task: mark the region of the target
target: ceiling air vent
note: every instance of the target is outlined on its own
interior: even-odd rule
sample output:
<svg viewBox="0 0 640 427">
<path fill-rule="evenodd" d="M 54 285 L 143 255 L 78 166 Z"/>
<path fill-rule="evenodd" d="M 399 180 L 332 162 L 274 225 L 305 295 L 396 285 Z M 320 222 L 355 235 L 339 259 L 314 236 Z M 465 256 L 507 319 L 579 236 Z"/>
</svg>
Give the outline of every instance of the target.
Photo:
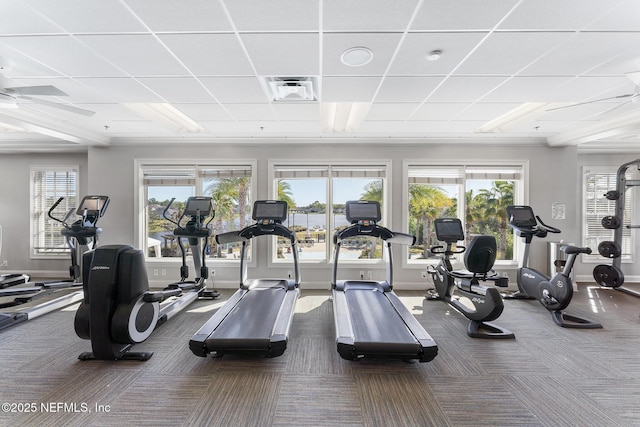
<svg viewBox="0 0 640 427">
<path fill-rule="evenodd" d="M 271 100 L 278 102 L 292 102 L 317 101 L 316 86 L 317 79 L 314 77 L 264 77 L 264 86 Z"/>
</svg>

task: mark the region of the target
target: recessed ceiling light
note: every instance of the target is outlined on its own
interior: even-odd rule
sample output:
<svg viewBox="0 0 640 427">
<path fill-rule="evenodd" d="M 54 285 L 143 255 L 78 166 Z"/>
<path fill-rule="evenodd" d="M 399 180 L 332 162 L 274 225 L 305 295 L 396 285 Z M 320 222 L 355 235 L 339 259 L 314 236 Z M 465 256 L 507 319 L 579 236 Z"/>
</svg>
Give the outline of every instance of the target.
<svg viewBox="0 0 640 427">
<path fill-rule="evenodd" d="M 365 65 L 371 61 L 373 57 L 373 54 L 371 50 L 365 47 L 354 47 L 349 49 L 342 53 L 341 57 L 341 61 L 346 65 L 351 66 L 361 66 Z"/>
<path fill-rule="evenodd" d="M 440 50 L 434 50 L 430 52 L 429 52 L 427 56 L 427 60 L 431 61 L 435 61 L 439 59 L 441 57 L 442 51 Z"/>
</svg>

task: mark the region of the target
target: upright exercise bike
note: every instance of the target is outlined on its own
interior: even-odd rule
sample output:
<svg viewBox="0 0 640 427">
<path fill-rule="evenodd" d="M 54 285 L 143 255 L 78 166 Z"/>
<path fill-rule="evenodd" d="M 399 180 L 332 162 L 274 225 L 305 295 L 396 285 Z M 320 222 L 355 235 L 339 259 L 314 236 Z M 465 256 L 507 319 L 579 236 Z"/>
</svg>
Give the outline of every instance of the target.
<svg viewBox="0 0 640 427">
<path fill-rule="evenodd" d="M 506 211 L 510 226 L 514 229 L 516 235 L 522 238 L 525 244 L 521 263 L 517 273 L 518 292 L 504 298 L 531 299 L 536 299 L 550 312 L 555 323 L 561 327 L 589 329 L 602 328 L 602 325 L 587 319 L 567 314 L 562 311 L 569 305 L 573 294 L 573 286 L 571 278 L 571 272 L 576 259 L 579 254 L 591 254 L 591 248 L 566 245 L 561 248 L 568 256 L 562 270 L 550 277 L 528 266 L 529 248 L 533 237 L 545 238 L 548 233 L 561 233 L 559 229 L 543 223 L 540 217 L 535 215 L 530 206 L 507 206 Z"/>
<path fill-rule="evenodd" d="M 113 245 L 103 246 L 83 257 L 84 299 L 75 316 L 75 330 L 78 337 L 91 340 L 92 352 L 81 353 L 79 360 L 148 360 L 154 352 L 130 352 L 131 347 L 146 340 L 156 328 L 177 314 L 198 298 L 215 298 L 219 293 L 205 289 L 208 275 L 205 259 L 207 241 L 212 232 L 208 226 L 214 216 L 211 197 L 196 196 L 188 199 L 183 213 L 177 221 L 172 221 L 177 227 L 173 234 L 177 236 L 182 255 L 181 280 L 168 286 L 160 291 L 150 291 L 143 252 L 128 245 Z M 188 238 L 199 276 L 193 281 L 187 281 L 188 271 L 185 261 L 185 249 L 180 238 Z M 181 225 L 185 216 L 191 218 L 185 225 Z M 203 221 L 209 217 L 208 223 Z M 200 266 L 200 252 L 202 257 Z"/>
<path fill-rule="evenodd" d="M 479 282 L 492 281 L 498 287 L 508 287 L 508 278 L 500 276 L 492 269 L 495 261 L 497 248 L 496 241 L 493 236 L 475 236 L 468 247 L 460 246 L 453 247 L 457 242 L 465 240 L 461 221 L 457 218 L 438 218 L 434 223 L 437 239 L 447 246 L 434 246 L 430 248 L 432 253 L 441 255 L 440 262 L 435 266 L 431 265 L 427 269 L 433 280 L 435 293 L 427 295 L 427 300 L 443 300 L 469 319 L 467 335 L 474 338 L 516 338 L 511 331 L 489 322 L 498 318 L 504 310 L 504 304 L 501 296 L 496 288 L 483 286 Z M 467 270 L 453 270 L 450 257 L 465 252 L 464 263 Z"/>
</svg>

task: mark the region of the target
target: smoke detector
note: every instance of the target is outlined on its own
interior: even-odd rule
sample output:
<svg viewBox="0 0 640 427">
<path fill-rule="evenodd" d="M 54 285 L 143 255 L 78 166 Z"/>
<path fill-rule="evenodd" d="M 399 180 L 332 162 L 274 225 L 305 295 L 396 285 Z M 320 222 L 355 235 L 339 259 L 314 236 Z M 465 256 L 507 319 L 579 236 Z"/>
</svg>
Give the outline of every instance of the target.
<svg viewBox="0 0 640 427">
<path fill-rule="evenodd" d="M 315 87 L 317 86 L 315 77 L 264 77 L 264 85 L 268 95 L 272 101 L 285 102 L 314 101 L 317 100 Z"/>
</svg>

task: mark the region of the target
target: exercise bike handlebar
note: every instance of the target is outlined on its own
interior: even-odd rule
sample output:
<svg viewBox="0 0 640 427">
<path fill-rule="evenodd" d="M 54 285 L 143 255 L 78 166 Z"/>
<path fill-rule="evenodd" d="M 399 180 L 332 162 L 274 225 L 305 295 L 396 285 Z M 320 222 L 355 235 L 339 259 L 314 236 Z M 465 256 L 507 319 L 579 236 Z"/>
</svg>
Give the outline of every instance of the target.
<svg viewBox="0 0 640 427">
<path fill-rule="evenodd" d="M 536 215 L 536 219 L 545 230 L 552 233 L 562 233 L 560 232 L 562 231 L 557 228 L 551 226 L 544 223 L 540 217 Z"/>
</svg>

